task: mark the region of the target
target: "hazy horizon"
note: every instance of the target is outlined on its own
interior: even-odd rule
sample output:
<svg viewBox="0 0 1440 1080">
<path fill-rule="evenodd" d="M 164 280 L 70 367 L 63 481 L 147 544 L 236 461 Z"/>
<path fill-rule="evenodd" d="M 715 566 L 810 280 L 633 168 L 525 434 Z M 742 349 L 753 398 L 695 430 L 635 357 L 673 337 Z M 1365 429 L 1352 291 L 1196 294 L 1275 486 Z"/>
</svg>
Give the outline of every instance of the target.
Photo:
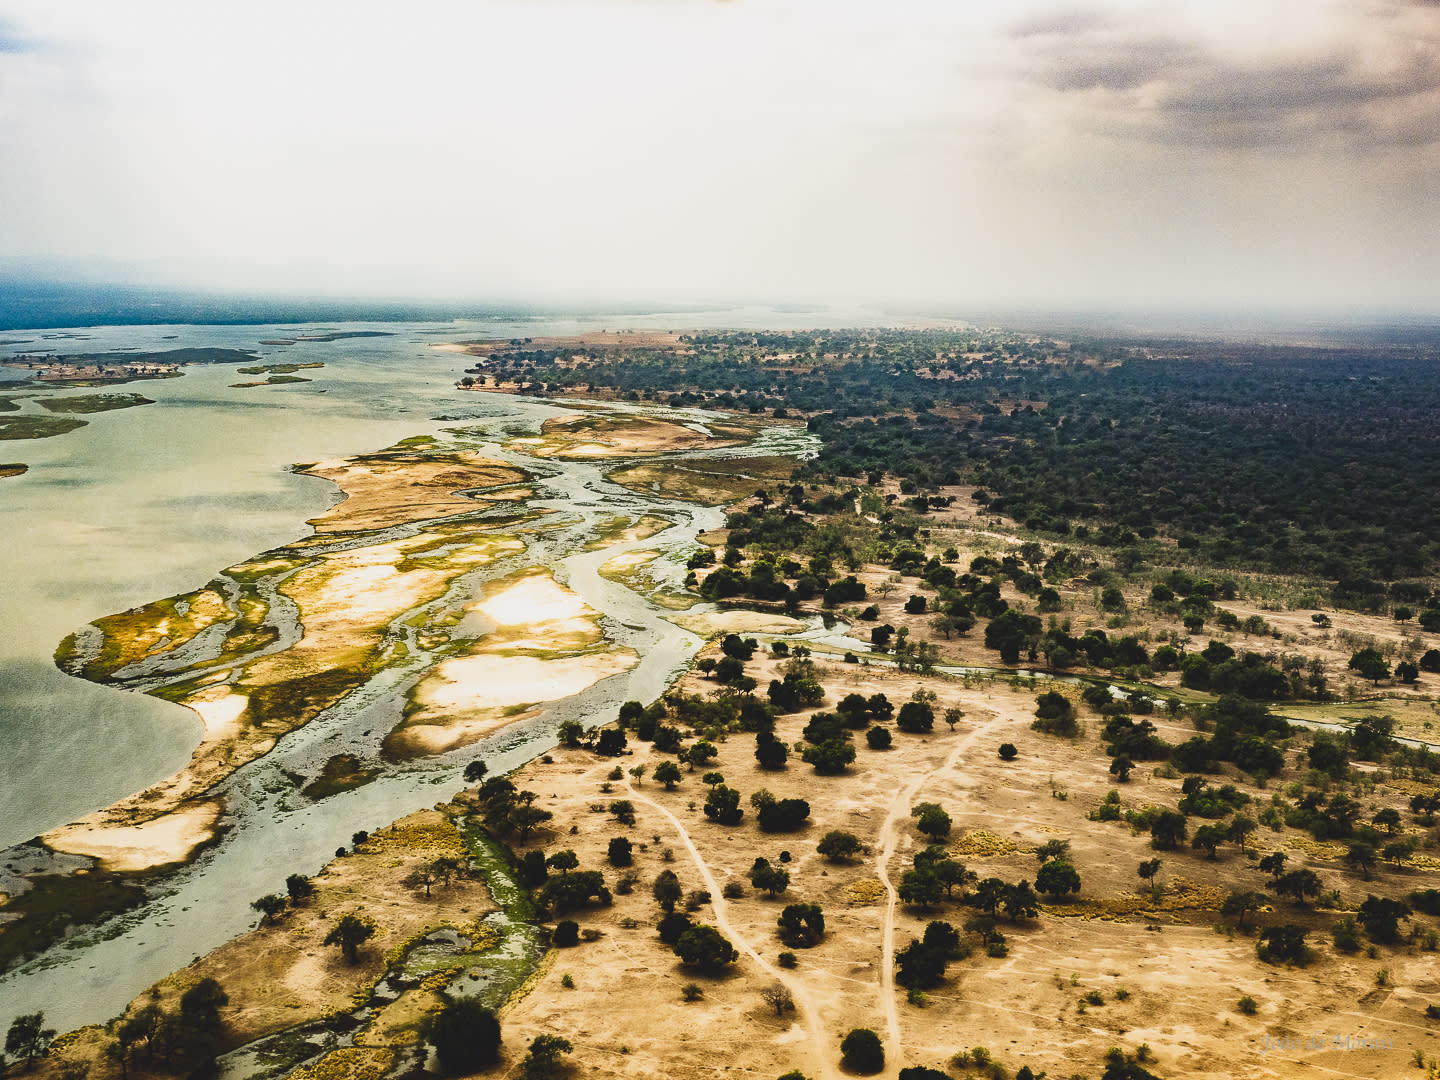
<svg viewBox="0 0 1440 1080">
<path fill-rule="evenodd" d="M 131 5 L 0 0 L 0 202 L 0 254 L 9 266 L 61 268 L 60 279 L 199 292 L 570 306 L 754 303 L 864 305 L 935 312 L 1302 313 L 1351 317 L 1439 313 L 1440 5 L 1420 0 L 1223 0 L 1194 12 L 1140 0 L 858 3 L 847 0 L 564 0 L 419 3 L 404 10 L 322 2 L 297 8 L 262 2 L 234 11 L 142 0 Z"/>
</svg>

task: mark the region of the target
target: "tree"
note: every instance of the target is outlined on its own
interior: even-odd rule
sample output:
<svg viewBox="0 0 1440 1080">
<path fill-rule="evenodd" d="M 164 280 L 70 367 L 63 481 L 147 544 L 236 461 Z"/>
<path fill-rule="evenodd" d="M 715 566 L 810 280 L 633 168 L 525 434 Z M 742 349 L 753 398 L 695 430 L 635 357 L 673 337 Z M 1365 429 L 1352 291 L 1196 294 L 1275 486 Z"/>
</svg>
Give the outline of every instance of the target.
<svg viewBox="0 0 1440 1080">
<path fill-rule="evenodd" d="M 575 946 L 579 939 L 579 924 L 572 920 L 562 920 L 557 923 L 555 930 L 551 936 L 552 943 L 558 947 L 569 948 Z"/>
<path fill-rule="evenodd" d="M 44 1012 L 40 1011 L 35 1013 L 21 1015 L 15 1018 L 7 1032 L 5 1043 L 5 1054 L 20 1057 L 28 1069 L 35 1059 L 46 1054 L 57 1033 L 54 1029 L 49 1029 L 44 1026 Z"/>
<path fill-rule="evenodd" d="M 783 1017 L 784 1013 L 795 1010 L 796 1006 L 792 992 L 785 984 L 778 981 L 761 990 L 760 994 L 764 1002 L 774 1010 L 777 1017 Z"/>
<path fill-rule="evenodd" d="M 619 867 L 631 866 L 633 859 L 631 842 L 628 838 L 621 836 L 610 838 L 607 849 L 607 859 L 612 866 Z"/>
<path fill-rule="evenodd" d="M 772 771 L 784 768 L 788 758 L 788 747 L 771 732 L 763 730 L 757 733 L 756 742 L 755 757 L 761 769 Z"/>
<path fill-rule="evenodd" d="M 1166 810 L 1159 813 L 1151 825 L 1151 847 L 1160 850 L 1171 850 L 1188 837 L 1188 826 L 1184 815 L 1174 811 Z"/>
<path fill-rule="evenodd" d="M 1196 850 L 1205 849 L 1209 859 L 1214 859 L 1219 845 L 1225 841 L 1227 837 L 1226 828 L 1216 825 L 1204 825 L 1197 829 L 1195 834 L 1191 841 L 1192 848 Z"/>
<path fill-rule="evenodd" d="M 669 912 L 673 911 L 674 907 L 684 896 L 684 890 L 676 874 L 672 870 L 662 870 L 657 877 L 652 887 L 652 894 L 654 898 L 664 911 Z"/>
<path fill-rule="evenodd" d="M 913 938 L 907 947 L 898 951 L 895 956 L 897 981 L 902 985 L 915 989 L 925 989 L 937 985 L 943 977 L 949 959 L 949 950 Z"/>
<path fill-rule="evenodd" d="M 1238 846 L 1243 853 L 1246 849 L 1246 844 L 1249 838 L 1258 828 L 1255 820 L 1243 815 L 1237 815 L 1231 821 L 1226 830 L 1226 839 Z"/>
<path fill-rule="evenodd" d="M 738 958 L 738 952 L 717 929 L 700 923 L 681 934 L 673 949 L 683 964 L 696 967 L 706 971 L 717 972 Z"/>
<path fill-rule="evenodd" d="M 1237 917 L 1237 927 L 1243 931 L 1247 914 L 1259 910 L 1270 899 L 1262 892 L 1233 890 L 1222 904 L 1221 911 L 1223 917 Z"/>
<path fill-rule="evenodd" d="M 352 964 L 358 963 L 358 948 L 376 933 L 376 926 L 368 917 L 354 913 L 347 913 L 340 918 L 323 941 L 323 945 L 338 945 L 347 961 Z"/>
<path fill-rule="evenodd" d="M 1122 753 L 1114 757 L 1109 768 L 1110 774 L 1115 776 L 1119 782 L 1127 782 L 1134 767 L 1134 763 L 1128 755 Z"/>
<path fill-rule="evenodd" d="M 870 728 L 866 734 L 867 746 L 873 750 L 884 750 L 889 749 L 893 741 L 892 733 L 888 728 L 876 725 Z"/>
<path fill-rule="evenodd" d="M 1035 918 L 1039 912 L 1038 899 L 1029 882 L 1023 880 L 1015 884 L 1006 886 L 1001 899 L 1001 904 L 1007 917 L 1013 922 L 1021 918 Z"/>
<path fill-rule="evenodd" d="M 861 842 L 855 834 L 838 830 L 832 830 L 823 837 L 817 845 L 817 852 L 832 862 L 840 863 L 845 862 L 860 852 L 862 848 Z"/>
<path fill-rule="evenodd" d="M 1370 871 L 1377 863 L 1377 853 L 1374 845 L 1365 841 L 1354 841 L 1349 846 L 1344 857 L 1347 865 L 1360 869 L 1364 880 L 1370 880 Z"/>
<path fill-rule="evenodd" d="M 481 780 L 485 775 L 489 768 L 483 760 L 477 759 L 468 763 L 465 768 L 463 776 L 466 783 L 475 783 Z"/>
<path fill-rule="evenodd" d="M 855 1028 L 843 1037 L 840 1046 L 843 1065 L 851 1071 L 864 1074 L 876 1073 L 884 1069 L 885 1057 L 884 1047 L 880 1038 L 873 1030 L 866 1028 Z"/>
<path fill-rule="evenodd" d="M 911 816 L 918 819 L 916 829 L 934 841 L 948 837 L 952 827 L 952 820 L 946 811 L 937 803 L 924 802 L 912 807 Z"/>
<path fill-rule="evenodd" d="M 749 876 L 752 886 L 765 892 L 772 898 L 787 890 L 790 880 L 789 872 L 782 867 L 776 867 L 762 857 L 756 859 L 751 868 Z"/>
<path fill-rule="evenodd" d="M 810 947 L 818 943 L 824 935 L 825 923 L 822 909 L 817 904 L 789 904 L 785 908 L 777 921 L 781 938 L 784 943 L 793 947 Z"/>
<path fill-rule="evenodd" d="M 285 912 L 289 906 L 288 897 L 278 894 L 267 894 L 252 902 L 251 907 L 262 914 L 262 922 L 275 922 L 279 920 L 279 916 Z"/>
<path fill-rule="evenodd" d="M 1008 762 L 1014 760 L 1018 755 L 1018 751 L 1013 743 L 1006 742 L 1001 744 L 998 750 L 998 756 L 1003 760 Z"/>
<path fill-rule="evenodd" d="M 1281 874 L 1275 879 L 1274 888 L 1276 892 L 1291 899 L 1298 904 L 1303 904 L 1307 898 L 1317 897 L 1322 890 L 1323 882 L 1314 871 L 1307 869 L 1300 869 Z"/>
<path fill-rule="evenodd" d="M 944 889 L 944 884 L 932 869 L 925 867 L 906 872 L 902 877 L 897 893 L 902 902 L 924 908 L 934 907 L 940 903 Z"/>
<path fill-rule="evenodd" d="M 676 785 L 683 779 L 683 774 L 676 763 L 668 759 L 659 763 L 656 767 L 653 774 L 654 779 L 662 783 L 667 791 L 674 790 Z"/>
<path fill-rule="evenodd" d="M 1002 880 L 996 877 L 990 877 L 979 882 L 968 903 L 993 916 L 1003 900 L 1007 886 Z"/>
<path fill-rule="evenodd" d="M 414 888 L 424 888 L 426 898 L 430 898 L 432 886 L 436 879 L 433 864 L 426 863 L 416 867 L 403 879 L 402 884 Z"/>
<path fill-rule="evenodd" d="M 812 765 L 817 773 L 824 775 L 835 775 L 843 772 L 849 764 L 853 763 L 856 756 L 855 747 L 845 739 L 834 738 L 817 745 L 806 747 L 802 753 L 802 761 Z"/>
<path fill-rule="evenodd" d="M 1035 888 L 1053 899 L 1058 899 L 1069 893 L 1079 893 L 1081 886 L 1081 881 L 1078 873 L 1070 863 L 1062 861 L 1051 861 L 1042 865 L 1036 875 Z"/>
<path fill-rule="evenodd" d="M 577 721 L 571 720 L 561 721 L 556 733 L 560 744 L 568 748 L 579 748 L 585 733 L 583 725 Z"/>
<path fill-rule="evenodd" d="M 547 867 L 552 870 L 559 870 L 563 875 L 579 866 L 579 860 L 574 850 L 564 849 L 553 854 L 545 860 Z"/>
<path fill-rule="evenodd" d="M 1162 865 L 1162 860 L 1157 858 L 1141 862 L 1138 866 L 1137 873 L 1140 878 L 1148 883 L 1153 883 L 1153 879 L 1158 875 Z"/>
<path fill-rule="evenodd" d="M 800 799 L 781 799 L 768 802 L 761 806 L 757 815 L 758 824 L 761 832 L 787 832 L 802 828 L 811 811 L 807 801 Z"/>
<path fill-rule="evenodd" d="M 1351 670 L 1355 670 L 1363 678 L 1370 680 L 1377 686 L 1380 680 L 1390 676 L 1390 668 L 1388 663 L 1376 649 L 1368 647 L 1353 653 L 1348 665 Z"/>
<path fill-rule="evenodd" d="M 1282 852 L 1274 852 L 1261 858 L 1258 863 L 1258 867 L 1262 872 L 1270 874 L 1274 880 L 1278 880 L 1284 872 L 1284 866 L 1288 857 Z"/>
<path fill-rule="evenodd" d="M 1301 965 L 1308 963 L 1312 955 L 1311 950 L 1305 945 L 1306 927 L 1294 924 L 1267 927 L 1261 930 L 1257 944 L 1257 954 L 1260 960 L 1269 963 L 1283 963 Z"/>
<path fill-rule="evenodd" d="M 1075 707 L 1071 701 L 1058 691 L 1048 691 L 1037 696 L 1036 718 L 1031 727 L 1045 733 L 1067 736 L 1073 736 L 1078 730 Z"/>
<path fill-rule="evenodd" d="M 561 1055 L 573 1052 L 572 1042 L 562 1037 L 548 1034 L 540 1034 L 533 1039 L 527 1055 L 521 1062 L 521 1075 L 524 1080 L 548 1080 L 558 1074 Z"/>
<path fill-rule="evenodd" d="M 311 879 L 305 875 L 297 873 L 288 876 L 286 880 L 286 886 L 288 897 L 292 903 L 298 906 L 301 902 L 315 893 L 315 887 Z"/>
<path fill-rule="evenodd" d="M 734 826 L 740 823 L 745 812 L 740 806 L 740 792 L 722 784 L 711 790 L 703 807 L 704 814 L 718 824 Z"/>
<path fill-rule="evenodd" d="M 440 1010 L 427 1019 L 422 1028 L 423 1037 L 434 1047 L 442 1069 L 449 1074 L 467 1074 L 476 1072 L 498 1061 L 501 1038 L 500 1024 L 494 1013 L 473 997 L 449 998 Z"/>
<path fill-rule="evenodd" d="M 951 707 L 946 709 L 943 715 L 943 719 L 953 733 L 957 724 L 964 718 L 964 711 L 958 707 Z"/>
<path fill-rule="evenodd" d="M 903 704 L 896 718 L 896 726 L 902 731 L 908 733 L 927 733 L 933 730 L 934 720 L 934 711 L 928 702 L 909 701 Z"/>
<path fill-rule="evenodd" d="M 1399 938 L 1398 920 L 1411 916 L 1411 909 L 1403 902 L 1387 898 L 1376 897 L 1372 893 L 1360 906 L 1358 910 L 1359 921 L 1363 926 L 1368 937 L 1377 944 L 1394 944 Z"/>
<path fill-rule="evenodd" d="M 681 756 L 692 772 L 697 765 L 703 766 L 718 756 L 718 749 L 710 742 L 702 739 L 691 745 Z"/>
<path fill-rule="evenodd" d="M 1387 833 L 1393 835 L 1402 822 L 1400 814 L 1396 809 L 1387 806 L 1376 813 L 1373 820 L 1376 827 L 1386 828 Z"/>
</svg>

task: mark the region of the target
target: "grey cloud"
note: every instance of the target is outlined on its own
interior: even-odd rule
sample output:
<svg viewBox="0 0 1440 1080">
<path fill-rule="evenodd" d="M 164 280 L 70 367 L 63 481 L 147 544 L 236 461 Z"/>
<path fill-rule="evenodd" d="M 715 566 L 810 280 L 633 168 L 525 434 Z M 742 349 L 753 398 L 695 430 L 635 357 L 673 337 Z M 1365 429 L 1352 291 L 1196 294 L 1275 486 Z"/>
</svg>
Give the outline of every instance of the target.
<svg viewBox="0 0 1440 1080">
<path fill-rule="evenodd" d="M 1072 36 L 1101 29 L 1111 24 L 1111 17 L 1097 10 L 1077 8 L 1065 8 L 1027 18 L 1013 25 L 1010 30 L 1010 36 L 1019 39 L 1055 36 Z"/>
<path fill-rule="evenodd" d="M 1037 40 L 1028 51 L 1024 79 L 1047 90 L 1083 98 L 1095 129 L 1146 139 L 1197 145 L 1284 146 L 1329 135 L 1362 145 L 1420 145 L 1440 142 L 1440 23 L 1438 19 L 1429 43 L 1397 32 L 1389 42 L 1390 63 L 1376 66 L 1376 56 L 1362 53 L 1360 46 L 1337 45 L 1330 53 L 1300 62 L 1245 66 L 1192 42 L 1149 32 L 1128 34 L 1122 29 L 1079 30 L 1068 38 Z"/>
</svg>

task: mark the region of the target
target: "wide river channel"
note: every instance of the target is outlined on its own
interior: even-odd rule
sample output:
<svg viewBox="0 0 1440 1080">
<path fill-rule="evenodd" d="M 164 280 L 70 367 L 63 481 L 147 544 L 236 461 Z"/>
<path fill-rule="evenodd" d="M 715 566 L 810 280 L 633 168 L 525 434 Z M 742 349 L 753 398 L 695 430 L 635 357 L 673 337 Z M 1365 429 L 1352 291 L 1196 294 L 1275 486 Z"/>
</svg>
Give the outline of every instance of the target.
<svg viewBox="0 0 1440 1080">
<path fill-rule="evenodd" d="M 88 426 L 54 438 L 0 443 L 0 460 L 29 464 L 28 474 L 0 481 L 0 548 L 7 557 L 0 616 L 0 873 L 30 870 L 25 841 L 151 784 L 183 767 L 199 738 L 199 720 L 181 706 L 68 677 L 51 658 L 61 639 L 96 618 L 196 588 L 226 566 L 309 533 L 306 523 L 339 497 L 331 483 L 287 471 L 293 463 L 347 457 L 462 424 L 502 439 L 529 433 L 565 407 L 529 399 L 456 391 L 454 384 L 469 358 L 429 347 L 439 342 L 635 328 L 857 326 L 875 314 L 747 309 L 673 315 L 433 324 L 211 327 L 157 326 L 0 334 L 0 355 L 205 347 L 253 349 L 264 363 L 324 363 L 299 373 L 310 382 L 237 389 L 235 365 L 191 365 L 180 378 L 133 383 L 104 391 L 36 389 L 47 396 L 138 391 L 156 404 L 86 416 Z M 673 524 L 664 533 L 627 545 L 682 554 L 697 532 L 722 523 L 717 510 L 631 492 L 605 481 L 597 464 L 517 458 L 496 444 L 483 451 L 522 464 L 540 476 L 532 505 L 557 512 L 567 524 L 532 541 L 525 564 L 547 566 L 603 616 L 608 635 L 641 654 L 640 664 L 470 748 L 389 769 L 372 784 L 313 803 L 297 795 L 286 773 L 311 775 L 337 747 L 372 755 L 401 706 L 401 680 L 374 680 L 226 782 L 234 824 L 218 845 L 167 878 L 153 900 L 126 916 L 77 934 L 0 979 L 0 1020 L 40 1009 L 58 1030 L 108 1020 L 151 983 L 255 924 L 250 900 L 281 887 L 288 872 L 315 873 L 358 828 L 375 828 L 453 794 L 470 759 L 485 757 L 493 773 L 515 767 L 553 745 L 557 723 L 573 717 L 591 725 L 609 720 L 622 700 L 658 697 L 702 642 L 665 619 L 666 611 L 596 573 L 601 563 L 627 546 L 585 552 L 586 541 L 617 515 L 659 514 Z M 766 452 L 804 452 L 808 435 L 779 427 L 761 434 Z M 387 335 L 264 347 L 260 342 L 328 331 L 381 331 Z M 33 400 L 21 400 L 21 412 L 41 414 Z"/>
</svg>

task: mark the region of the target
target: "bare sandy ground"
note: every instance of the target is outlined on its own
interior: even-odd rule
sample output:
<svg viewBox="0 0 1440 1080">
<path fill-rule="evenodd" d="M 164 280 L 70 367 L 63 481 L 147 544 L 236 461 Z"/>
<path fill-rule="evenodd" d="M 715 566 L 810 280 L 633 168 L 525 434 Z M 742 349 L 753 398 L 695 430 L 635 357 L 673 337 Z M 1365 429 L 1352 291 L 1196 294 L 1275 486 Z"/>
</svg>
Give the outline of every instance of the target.
<svg viewBox="0 0 1440 1080">
<path fill-rule="evenodd" d="M 604 678 L 627 670 L 639 660 L 632 650 L 597 648 L 603 639 L 596 612 L 544 570 L 533 569 L 496 582 L 487 594 L 466 607 L 467 616 L 484 619 L 485 631 L 464 653 L 441 662 L 424 677 L 412 693 L 412 705 L 403 724 L 385 740 L 388 752 L 401 756 L 439 753 L 473 742 L 507 724 L 535 715 L 540 705 L 572 695 Z"/>
<path fill-rule="evenodd" d="M 467 452 L 442 455 L 391 452 L 345 460 L 332 460 L 311 465 L 299 471 L 333 481 L 345 495 L 344 500 L 310 523 L 318 533 L 377 530 L 411 522 L 448 517 L 476 509 L 476 499 L 458 492 L 515 484 L 528 478 L 523 471 Z"/>
<path fill-rule="evenodd" d="M 814 1078 L 838 1076 L 839 1038 L 853 1026 L 871 1026 L 887 1042 L 887 1077 L 914 1063 L 942 1068 L 955 1051 L 983 1045 L 1012 1071 L 1024 1064 L 1053 1076 L 1099 1075 L 1107 1048 L 1150 1046 L 1158 1075 L 1208 1077 L 1401 1076 L 1414 1046 L 1431 1046 L 1435 1027 L 1423 1011 L 1440 991 L 1433 955 L 1411 946 L 1383 949 L 1375 959 L 1336 953 L 1324 932 L 1340 912 L 1313 912 L 1279 901 L 1259 921 L 1307 923 L 1320 958 L 1305 970 L 1260 964 L 1250 935 L 1216 929 L 1219 903 L 1232 888 L 1263 889 L 1267 880 L 1232 846 L 1213 861 L 1186 849 L 1161 854 L 1166 897 L 1159 905 L 1140 894 L 1136 865 L 1153 855 L 1146 835 L 1085 817 L 1116 786 L 1126 807 L 1177 802 L 1180 782 L 1137 773 L 1127 785 L 1115 785 L 1097 741 L 1098 719 L 1074 744 L 1030 731 L 1035 691 L 999 683 L 921 679 L 853 665 L 836 665 L 827 680 L 829 704 L 850 691 L 886 693 L 897 705 L 921 684 L 966 713 L 952 734 L 941 722 L 930 736 L 896 735 L 895 750 L 865 750 L 846 777 L 820 777 L 794 757 L 782 773 L 758 770 L 751 735 L 730 735 L 711 766 L 747 797 L 758 788 L 811 802 L 811 822 L 800 833 L 767 835 L 754 828 L 752 810 L 738 828 L 715 825 L 699 812 L 707 789 L 693 772 L 671 793 L 648 778 L 605 783 L 612 764 L 579 751 L 557 751 L 555 764 L 533 763 L 516 780 L 543 793 L 557 820 L 542 847 L 575 849 L 583 867 L 605 867 L 608 838 L 626 834 L 636 843 L 637 888 L 607 908 L 569 914 L 604 937 L 559 953 L 550 974 L 506 1019 L 507 1042 L 519 1048 L 540 1031 L 572 1038 L 581 1071 L 602 1076 L 709 1076 L 718 1060 L 745 1074 L 772 1077 L 795 1067 Z M 1033 880 L 1038 864 L 1028 852 L 1048 839 L 1067 838 L 1084 886 L 1078 902 L 1047 904 L 1040 919 L 1002 926 L 1011 944 L 1006 958 L 975 955 L 955 964 L 922 1008 L 893 985 L 892 957 L 934 917 L 958 925 L 974 911 L 950 905 L 928 912 L 899 903 L 893 889 L 923 843 L 909 811 L 919 801 L 938 801 L 954 816 L 957 855 L 982 876 Z M 687 971 L 655 936 L 649 884 L 661 869 L 674 869 L 686 887 L 712 893 L 694 917 L 721 928 L 743 954 L 732 973 L 712 979 Z M 1261 832 L 1258 850 L 1286 850 L 1290 869 L 1308 865 L 1352 907 L 1370 891 L 1392 893 L 1426 885 L 1425 871 L 1383 871 L 1369 884 L 1337 863 L 1288 845 L 1299 834 Z M 779 967 L 775 919 L 789 901 L 822 904 L 827 936 L 789 971 Z M 770 901 L 749 888 L 746 874 L 757 854 L 776 859 L 788 850 L 791 884 L 783 897 Z M 850 865 L 831 865 L 815 854 L 815 842 L 832 828 L 855 832 L 870 853 Z M 1390 1050 L 1304 1048 L 1304 1038 L 1322 1031 L 1332 1036 L 1389 1040 Z M 758 993 L 778 980 L 790 987 L 798 1011 L 777 1018 Z M 620 827 L 602 811 L 617 794 L 636 803 L 637 825 Z M 634 741 L 623 768 L 664 759 Z M 1404 806 L 1404 790 L 1383 786 L 1373 797 L 1377 805 Z M 781 738 L 798 740 L 804 714 L 781 720 Z M 995 753 L 1004 740 L 1017 744 L 1018 760 L 1005 764 Z M 679 990 L 693 980 L 704 989 L 701 1001 L 686 1002 Z M 1192 732 L 1161 721 L 1161 734 L 1175 742 Z M 727 900 L 719 890 L 728 882 L 742 882 L 746 895 Z M 1248 994 L 1259 1003 L 1255 1017 L 1243 1015 L 1236 1003 Z M 775 668 L 767 662 L 750 665 L 762 684 Z M 1374 973 L 1384 967 L 1392 985 L 1376 990 Z M 1301 1049 L 1279 1049 L 1281 1039 L 1299 1035 Z"/>
</svg>

